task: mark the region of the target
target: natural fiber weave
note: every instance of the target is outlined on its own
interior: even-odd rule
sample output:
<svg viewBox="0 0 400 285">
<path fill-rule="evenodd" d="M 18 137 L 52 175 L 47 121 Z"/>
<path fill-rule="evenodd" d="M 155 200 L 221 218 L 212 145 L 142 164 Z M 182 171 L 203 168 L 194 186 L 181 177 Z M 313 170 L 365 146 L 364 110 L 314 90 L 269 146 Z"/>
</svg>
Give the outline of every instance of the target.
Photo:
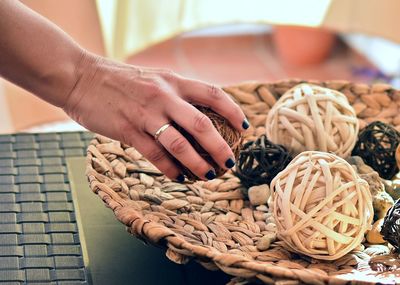
<svg viewBox="0 0 400 285">
<path fill-rule="evenodd" d="M 395 174 L 399 172 L 399 169 L 396 162 L 396 150 L 400 142 L 400 133 L 391 126 L 379 121 L 375 121 L 368 125 L 363 129 L 360 132 L 358 140 L 352 152 L 352 155 L 360 156 L 366 163 L 379 173 L 380 176 L 385 179 L 391 179 Z"/>
<path fill-rule="evenodd" d="M 274 143 L 284 145 L 291 153 L 296 155 L 303 151 L 314 150 L 328 152 L 332 152 L 344 158 L 349 156 L 356 142 L 358 131 L 358 121 L 354 109 L 350 106 L 346 97 L 341 93 L 337 91 L 317 86 L 306 84 L 301 84 L 290 90 L 281 97 L 272 108 L 268 115 L 266 122 L 266 133 L 268 138 Z"/>
<path fill-rule="evenodd" d="M 272 180 L 279 172 L 285 168 L 292 158 L 285 148 L 283 146 L 274 144 L 267 139 L 265 135 L 263 135 L 254 141 L 250 141 L 243 145 L 238 158 L 236 168 L 235 174 L 240 180 L 242 185 L 248 188 L 257 185 L 270 184 Z"/>
<path fill-rule="evenodd" d="M 275 177 L 271 184 L 271 193 L 273 201 L 273 212 L 278 231 L 278 237 L 285 242 L 285 247 L 295 252 L 299 252 L 314 258 L 326 260 L 336 260 L 357 247 L 363 239 L 366 230 L 370 229 L 373 217 L 372 199 L 368 184 L 365 180 L 361 179 L 350 164 L 336 155 L 324 152 L 307 151 L 300 154 L 292 160 L 286 168 Z"/>
<path fill-rule="evenodd" d="M 388 241 L 389 243 L 395 247 L 396 251 L 400 252 L 400 200 L 398 200 L 389 210 L 386 217 L 385 216 L 383 224 L 382 226 L 381 233 L 384 239 Z"/>
<path fill-rule="evenodd" d="M 245 280 L 256 280 L 270 284 L 277 282 L 281 284 L 346 284 L 348 280 L 356 280 L 355 284 L 391 283 L 400 282 L 400 263 L 395 255 L 390 255 L 388 246 L 382 245 L 362 245 L 334 262 L 322 261 L 292 253 L 282 247 L 282 241 L 277 240 L 270 245 L 264 242 L 263 236 L 272 235 L 276 230 L 274 219 L 266 206 L 253 207 L 242 197 L 240 180 L 229 172 L 221 178 L 206 182 L 198 182 L 191 184 L 182 184 L 174 183 L 167 179 L 140 155 L 135 149 L 97 135 L 88 148 L 87 161 L 87 174 L 91 188 L 115 214 L 117 219 L 127 226 L 128 231 L 142 240 L 165 248 L 167 256 L 175 262 L 184 263 L 193 258 L 209 269 L 219 269 L 238 278 L 233 279 L 231 285 Z M 399 131 L 400 119 L 400 92 L 384 84 L 376 84 L 371 86 L 340 81 L 332 82 L 310 82 L 337 90 L 345 94 L 359 117 L 361 128 L 373 121 L 378 120 L 393 124 Z M 251 124 L 245 135 L 245 140 L 253 140 L 265 133 L 265 123 L 268 112 L 279 97 L 285 92 L 303 81 L 294 80 L 274 83 L 246 83 L 224 89 L 240 103 Z"/>
</svg>

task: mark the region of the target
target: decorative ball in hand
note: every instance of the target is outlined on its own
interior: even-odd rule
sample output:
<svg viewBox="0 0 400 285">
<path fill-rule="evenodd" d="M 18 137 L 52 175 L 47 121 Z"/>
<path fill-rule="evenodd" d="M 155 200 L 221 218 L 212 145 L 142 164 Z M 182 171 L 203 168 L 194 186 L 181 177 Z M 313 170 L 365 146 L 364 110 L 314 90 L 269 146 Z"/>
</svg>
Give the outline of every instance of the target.
<svg viewBox="0 0 400 285">
<path fill-rule="evenodd" d="M 397 252 L 400 252 L 400 199 L 396 201 L 396 202 L 389 210 L 387 213 L 386 217 L 384 219 L 383 224 L 381 229 L 381 233 L 383 237 L 383 239 L 387 241 L 392 245 L 393 245 Z"/>
<path fill-rule="evenodd" d="M 227 143 L 231 148 L 235 157 L 235 160 L 237 160 L 242 144 L 242 134 L 232 126 L 226 119 L 209 108 L 201 106 L 195 106 L 197 109 L 209 117 L 214 126 Z M 201 157 L 211 165 L 215 170 L 217 178 L 227 172 L 227 169 L 220 167 L 204 149 L 196 140 L 192 135 L 183 128 L 173 122 L 173 125 L 191 144 L 195 150 L 199 153 Z M 200 179 L 189 170 L 189 169 L 184 166 L 177 160 L 173 158 L 176 163 L 181 169 L 182 173 L 186 176 L 188 180 L 194 181 Z"/>
<path fill-rule="evenodd" d="M 285 168 L 292 158 L 286 149 L 281 145 L 276 145 L 269 141 L 265 135 L 263 135 L 254 141 L 250 141 L 244 144 L 240 152 L 235 173 L 238 178 L 240 179 L 242 184 L 247 188 L 258 185 L 266 184 L 270 184 L 272 180 L 279 172 Z"/>
<path fill-rule="evenodd" d="M 359 124 L 355 111 L 349 103 L 345 95 L 337 91 L 313 85 L 305 84 L 300 84 L 286 92 L 275 104 L 268 114 L 266 122 L 266 133 L 268 138 L 274 143 L 283 145 L 293 154 L 297 154 L 303 151 L 310 150 L 315 150 L 327 152 L 332 152 L 342 157 L 347 157 L 351 152 L 355 144 L 358 132 Z"/>
<path fill-rule="evenodd" d="M 395 153 L 400 141 L 400 133 L 391 126 L 379 121 L 371 123 L 361 130 L 356 144 L 352 152 L 352 155 L 360 156 L 364 161 L 368 165 L 378 172 L 381 177 L 385 179 L 391 179 L 399 170 L 396 161 Z"/>
<path fill-rule="evenodd" d="M 300 154 L 281 172 L 275 177 L 271 183 L 272 206 L 278 234 L 287 249 L 319 259 L 330 260 L 338 259 L 355 248 L 362 242 L 365 232 L 370 228 L 373 217 L 373 211 L 371 197 L 367 182 L 359 177 L 352 166 L 342 158 L 330 153 L 312 151 L 308 151 Z"/>
</svg>

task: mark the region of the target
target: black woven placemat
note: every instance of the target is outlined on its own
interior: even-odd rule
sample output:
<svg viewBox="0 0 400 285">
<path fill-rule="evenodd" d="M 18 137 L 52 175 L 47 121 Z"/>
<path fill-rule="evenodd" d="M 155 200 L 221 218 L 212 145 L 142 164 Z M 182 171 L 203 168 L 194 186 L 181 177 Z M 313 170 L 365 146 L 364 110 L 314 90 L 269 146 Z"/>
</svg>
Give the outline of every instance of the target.
<svg viewBox="0 0 400 285">
<path fill-rule="evenodd" d="M 155 272 L 164 272 L 169 269 L 167 276 L 162 277 L 162 284 L 171 284 L 170 280 L 175 280 L 174 284 L 226 284 L 230 277 L 220 272 L 208 271 L 195 262 L 180 267 L 169 262 L 162 271 L 153 266 L 167 261 L 162 250 L 140 247 L 139 241 L 132 238 L 123 229 L 118 242 L 127 245 L 127 256 L 123 258 L 108 254 L 110 247 L 96 249 L 95 256 L 89 252 L 88 258 L 94 258 L 92 268 L 85 267 L 72 195 L 71 173 L 68 173 L 67 160 L 71 167 L 71 157 L 83 159 L 86 155 L 86 149 L 94 134 L 87 132 L 69 132 L 62 133 L 24 134 L 0 135 L 0 284 L 36 284 L 54 284 L 67 285 L 90 284 L 95 281 L 91 277 L 94 273 L 98 284 L 110 284 L 109 280 L 115 278 L 112 284 L 131 284 L 134 279 L 134 284 L 156 284 L 160 278 L 148 278 L 145 271 L 134 278 L 130 275 L 116 276 L 108 271 L 96 272 L 111 260 L 124 270 L 135 273 L 130 267 L 141 263 L 151 267 L 146 271 Z M 90 224 L 99 222 L 85 212 L 85 221 L 81 216 L 80 225 L 86 224 L 89 235 L 93 233 Z M 100 203 L 99 213 L 100 217 L 104 217 L 102 211 L 112 214 Z M 98 256 L 107 256 L 106 260 L 98 260 Z M 91 238 L 86 237 L 86 241 L 98 243 Z M 128 259 L 130 260 L 128 264 L 123 262 Z M 113 235 L 114 240 L 119 235 Z M 96 267 L 96 262 L 102 265 Z"/>
<path fill-rule="evenodd" d="M 66 167 L 66 158 L 84 156 L 92 134 L 87 132 L 72 132 L 68 133 L 18 134 L 0 136 L 0 283 L 5 284 L 83 284 L 88 284 L 88 276 L 84 266 L 83 260 Z"/>
</svg>

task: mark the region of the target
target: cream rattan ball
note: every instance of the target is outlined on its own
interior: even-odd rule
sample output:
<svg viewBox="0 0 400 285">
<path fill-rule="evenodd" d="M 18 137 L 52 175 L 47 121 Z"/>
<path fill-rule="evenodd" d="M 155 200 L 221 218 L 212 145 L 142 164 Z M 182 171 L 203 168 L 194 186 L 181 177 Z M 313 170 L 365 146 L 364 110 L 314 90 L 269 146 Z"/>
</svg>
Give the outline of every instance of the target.
<svg viewBox="0 0 400 285">
<path fill-rule="evenodd" d="M 355 248 L 362 242 L 365 232 L 370 229 L 373 217 L 372 199 L 367 182 L 359 177 L 351 165 L 343 159 L 331 153 L 312 151 L 307 151 L 300 154 L 282 171 L 275 177 L 271 183 L 272 207 L 279 238 L 284 241 L 284 246 L 289 250 L 307 255 L 314 258 L 328 260 L 338 259 Z"/>
<path fill-rule="evenodd" d="M 309 84 L 300 84 L 289 90 L 274 104 L 273 108 L 269 111 L 266 122 L 266 133 L 268 138 L 274 143 L 283 145 L 293 154 L 297 154 L 303 151 L 310 150 L 315 150 L 328 152 L 332 152 L 344 158 L 349 156 L 356 142 L 359 126 L 355 111 L 349 103 L 345 95 L 337 91 Z"/>
</svg>

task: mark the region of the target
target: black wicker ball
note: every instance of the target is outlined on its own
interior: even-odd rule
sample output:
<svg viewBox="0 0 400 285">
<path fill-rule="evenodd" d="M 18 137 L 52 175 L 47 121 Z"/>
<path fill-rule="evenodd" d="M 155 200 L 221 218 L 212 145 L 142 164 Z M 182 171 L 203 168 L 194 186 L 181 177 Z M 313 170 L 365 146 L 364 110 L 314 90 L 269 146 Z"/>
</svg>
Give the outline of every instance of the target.
<svg viewBox="0 0 400 285">
<path fill-rule="evenodd" d="M 360 156 L 364 161 L 368 165 L 378 172 L 381 177 L 385 179 L 391 179 L 399 170 L 396 163 L 395 153 L 400 141 L 400 133 L 391 126 L 379 121 L 371 123 L 361 130 L 357 141 L 352 153 L 353 156 Z"/>
<path fill-rule="evenodd" d="M 240 151 L 235 174 L 240 179 L 242 184 L 247 188 L 257 185 L 265 184 L 269 185 L 274 177 L 289 164 L 292 159 L 286 148 L 281 145 L 276 145 L 269 141 L 265 135 L 263 135 L 256 140 L 245 143 Z"/>
<path fill-rule="evenodd" d="M 396 250 L 396 251 L 400 252 L 400 199 L 396 201 L 396 202 L 388 211 L 384 219 L 384 221 L 380 232 L 384 239 L 390 243 L 392 245 L 393 245 Z"/>
</svg>

